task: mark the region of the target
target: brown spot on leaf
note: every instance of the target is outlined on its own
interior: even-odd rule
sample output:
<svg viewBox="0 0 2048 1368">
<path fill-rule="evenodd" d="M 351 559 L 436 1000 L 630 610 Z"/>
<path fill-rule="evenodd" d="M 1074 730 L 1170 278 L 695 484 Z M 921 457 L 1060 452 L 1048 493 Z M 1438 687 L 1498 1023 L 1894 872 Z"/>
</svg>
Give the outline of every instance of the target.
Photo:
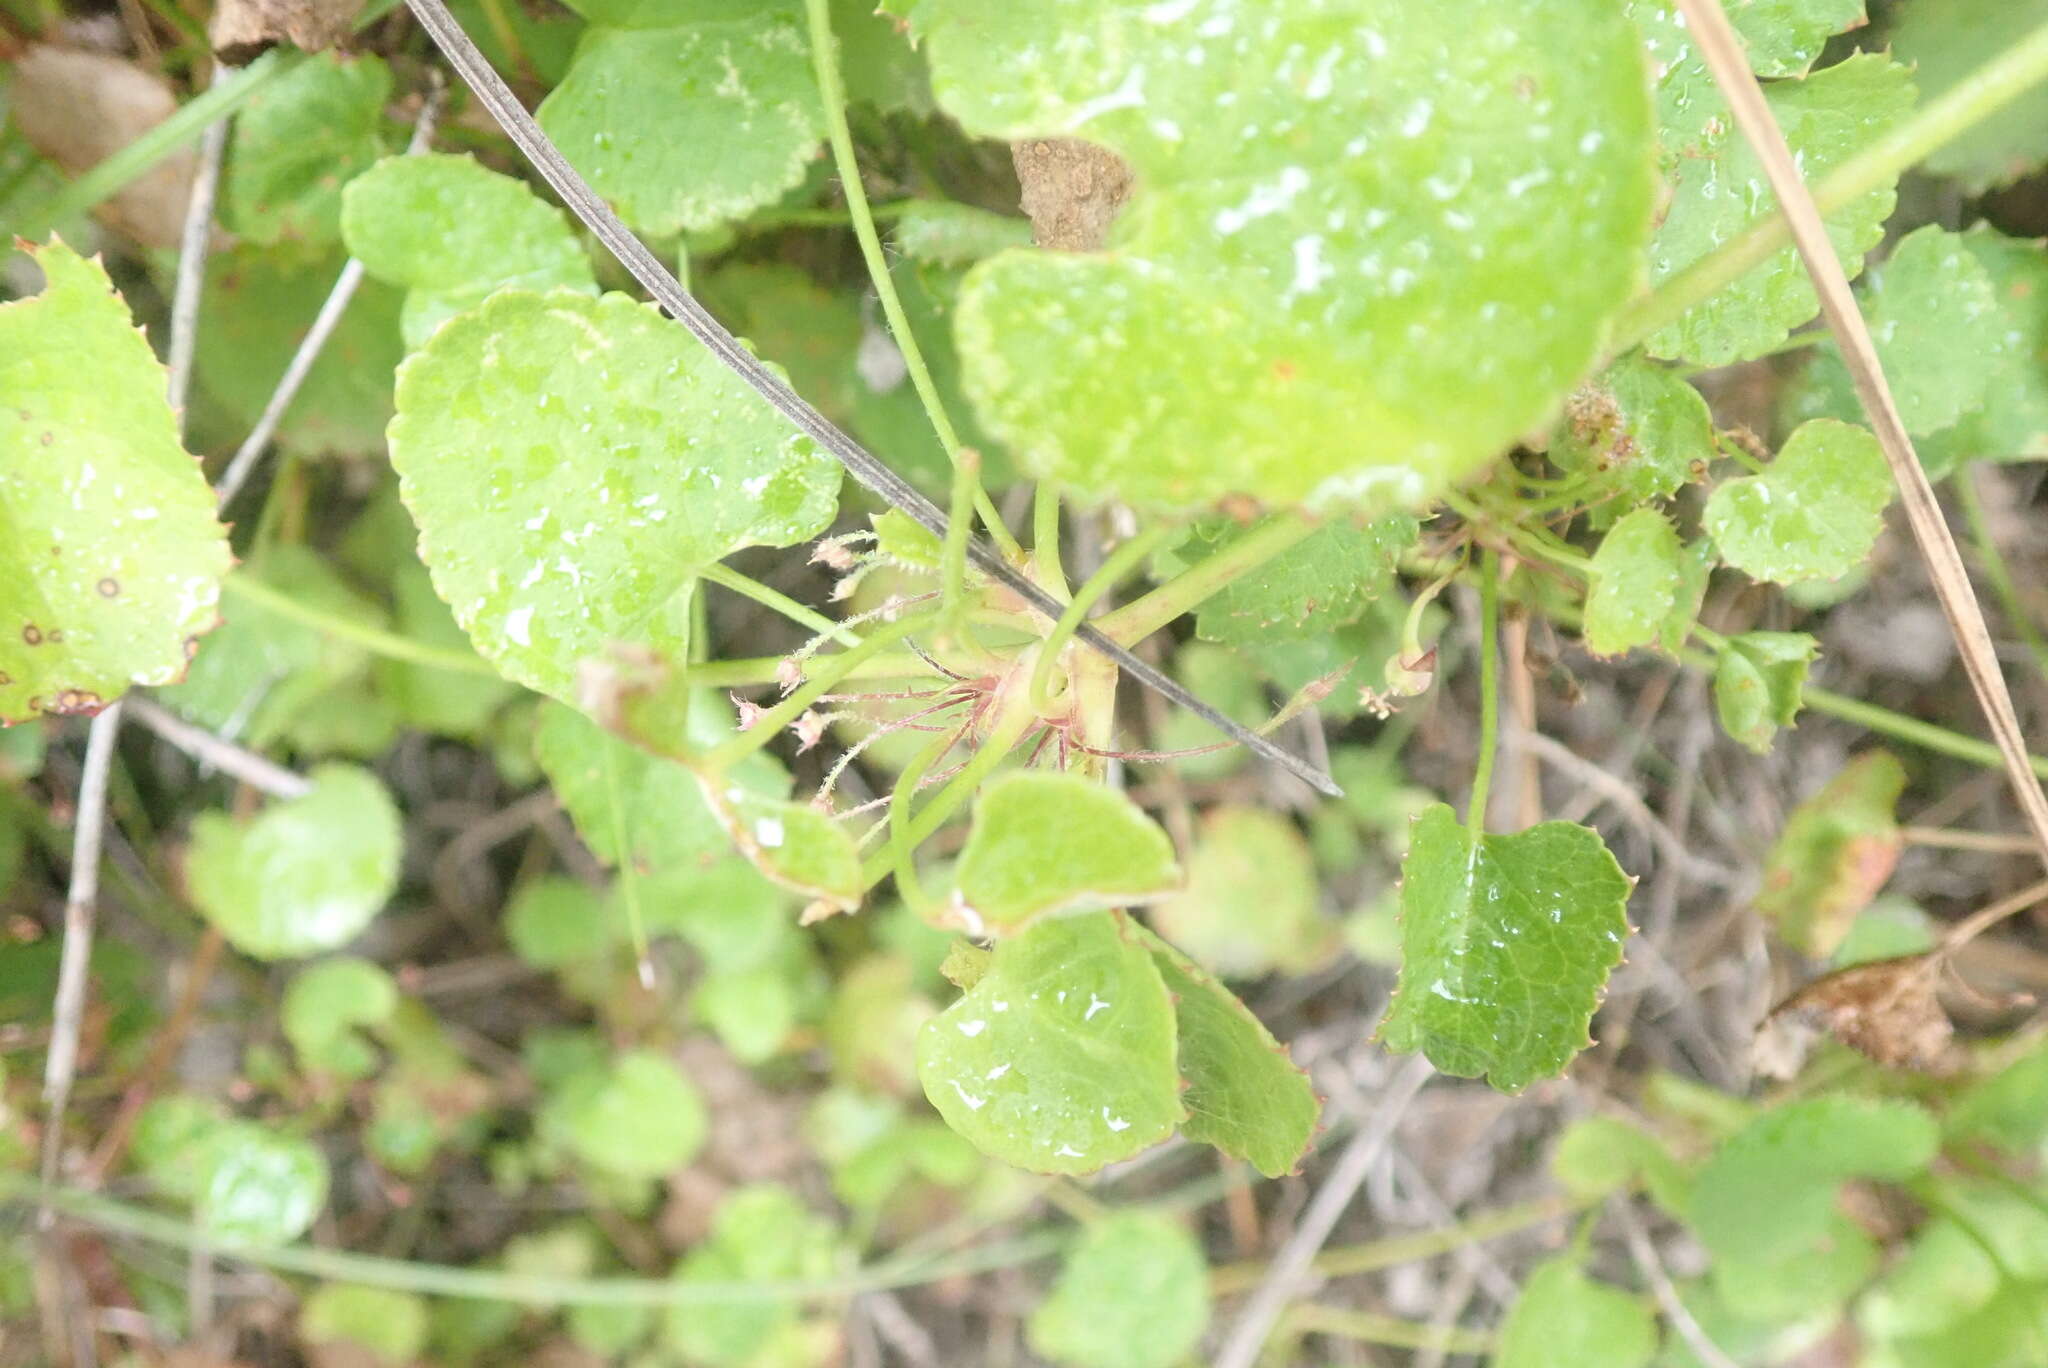
<svg viewBox="0 0 2048 1368">
<path fill-rule="evenodd" d="M 39 441 L 41 445 L 47 447 L 53 444 L 54 439 L 54 435 L 52 431 L 46 430 L 40 434 Z"/>
<path fill-rule="evenodd" d="M 1284 359 L 1278 359 L 1273 364 L 1272 370 L 1276 378 L 1284 382 L 1291 382 L 1298 376 L 1298 368 L 1292 361 Z"/>
<path fill-rule="evenodd" d="M 118 580 L 112 577 L 104 577 L 97 582 L 96 589 L 101 596 L 108 598 L 116 597 L 122 592 Z"/>
<path fill-rule="evenodd" d="M 36 646 L 42 644 L 44 637 L 42 630 L 33 623 L 24 625 L 21 633 L 23 641 L 30 646 Z"/>
<path fill-rule="evenodd" d="M 1021 207 L 1032 222 L 1034 241 L 1041 247 L 1067 251 L 1095 251 L 1104 245 L 1111 222 L 1130 195 L 1133 177 L 1130 168 L 1114 153 L 1093 143 L 1076 139 L 1028 139 L 1012 144 L 1013 160 L 1022 192 Z"/>
<path fill-rule="evenodd" d="M 63 642 L 65 638 L 65 632 L 60 628 L 52 628 L 47 634 L 46 640 L 52 644 L 58 644 Z"/>
<path fill-rule="evenodd" d="M 91 714 L 99 712 L 105 705 L 105 701 L 97 692 L 75 689 L 67 689 L 60 692 L 48 706 L 48 712 L 65 715 Z"/>
<path fill-rule="evenodd" d="M 199 648 L 199 638 L 195 636 L 189 636 L 183 640 L 183 648 L 185 659 L 189 662 L 195 658 Z"/>
</svg>

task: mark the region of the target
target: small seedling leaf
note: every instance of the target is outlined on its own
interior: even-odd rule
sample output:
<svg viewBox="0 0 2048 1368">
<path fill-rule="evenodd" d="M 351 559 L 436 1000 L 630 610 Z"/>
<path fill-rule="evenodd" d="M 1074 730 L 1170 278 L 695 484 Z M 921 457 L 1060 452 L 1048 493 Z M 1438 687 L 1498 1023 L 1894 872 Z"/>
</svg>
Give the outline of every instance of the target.
<svg viewBox="0 0 2048 1368">
<path fill-rule="evenodd" d="M 1157 898 L 1180 885 L 1181 873 L 1169 836 L 1123 793 L 1076 774 L 1030 770 L 1013 772 L 990 783 L 977 798 L 973 826 L 956 871 L 957 886 L 946 914 L 948 921 L 977 936 L 1010 934 L 1047 914 L 1123 907 Z"/>
<path fill-rule="evenodd" d="M 1713 694 L 1720 723 L 1728 735 L 1758 754 L 1769 753 L 1779 728 L 1792 725 L 1802 705 L 1804 684 L 1819 648 L 1816 639 L 1803 633 L 1751 632 L 1729 640 L 1716 665 Z"/>
<path fill-rule="evenodd" d="M 1617 655 L 1655 642 L 1674 608 L 1683 577 L 1681 544 L 1672 523 L 1656 509 L 1639 508 L 1618 520 L 1603 539 L 1591 562 L 1591 585 L 1586 602 L 1585 629 L 1587 644 L 1598 655 Z"/>
<path fill-rule="evenodd" d="M 1089 1226 L 1065 1256 L 1050 1293 L 1031 1315 L 1026 1332 L 1035 1353 L 1072 1368 L 1175 1368 L 1197 1347 L 1209 1321 L 1208 1266 L 1199 1243 L 1184 1226 L 1166 1215 L 1123 1211 Z"/>
<path fill-rule="evenodd" d="M 1864 427 L 1821 418 L 1798 427 L 1764 474 L 1730 480 L 1717 487 L 1708 503 L 1704 523 L 1726 562 L 1757 579 L 1784 584 L 1840 577 L 1857 568 L 1869 554 L 1883 525 L 1883 514 L 1892 497 L 1893 482 L 1876 438 Z"/>
</svg>

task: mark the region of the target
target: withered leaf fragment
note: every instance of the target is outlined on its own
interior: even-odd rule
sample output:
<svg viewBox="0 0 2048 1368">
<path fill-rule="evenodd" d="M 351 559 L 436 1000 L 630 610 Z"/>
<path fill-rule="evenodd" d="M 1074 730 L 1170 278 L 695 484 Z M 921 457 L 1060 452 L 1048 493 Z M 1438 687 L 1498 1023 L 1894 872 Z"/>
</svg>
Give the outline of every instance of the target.
<svg viewBox="0 0 2048 1368">
<path fill-rule="evenodd" d="M 218 0 L 208 32 L 217 58 L 230 65 L 243 65 L 281 40 L 308 52 L 320 52 L 341 42 L 350 33 L 363 0 Z"/>
<path fill-rule="evenodd" d="M 1950 1064 L 1954 1026 L 1937 998 L 1936 985 L 1943 968 L 1943 956 L 1937 951 L 1857 964 L 1814 980 L 1773 1010 L 1765 1025 L 1819 1028 L 1885 1067 L 1940 1072 Z"/>
</svg>

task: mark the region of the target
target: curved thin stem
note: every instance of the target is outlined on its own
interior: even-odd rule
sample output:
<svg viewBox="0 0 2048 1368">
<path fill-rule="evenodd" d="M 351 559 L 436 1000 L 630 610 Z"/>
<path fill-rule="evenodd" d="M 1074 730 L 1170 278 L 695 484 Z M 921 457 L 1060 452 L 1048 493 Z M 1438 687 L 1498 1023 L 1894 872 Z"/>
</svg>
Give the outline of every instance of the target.
<svg viewBox="0 0 2048 1368">
<path fill-rule="evenodd" d="M 763 712 L 754 725 L 714 747 L 697 761 L 698 766 L 714 772 L 724 770 L 767 744 L 823 695 L 849 676 L 862 663 L 880 654 L 885 648 L 934 623 L 935 614 L 914 615 L 880 627 L 858 645 L 838 653 L 812 658 L 805 683 L 774 707 Z"/>
<path fill-rule="evenodd" d="M 1027 709 L 1019 707 L 1007 709 L 993 728 L 981 738 L 971 758 L 909 822 L 908 839 L 912 844 L 921 843 L 952 817 L 1022 739 L 1038 718 Z M 862 863 L 863 886 L 870 888 L 891 872 L 890 851 L 886 848 Z"/>
<path fill-rule="evenodd" d="M 1479 584 L 1480 604 L 1480 726 L 1479 749 L 1466 815 L 1466 829 L 1475 839 L 1485 833 L 1489 794 L 1497 747 L 1499 650 L 1498 635 L 1500 568 L 1498 552 L 1489 547 L 1483 551 Z"/>
<path fill-rule="evenodd" d="M 1071 599 L 1071 590 L 1066 579 L 1061 552 L 1061 505 L 1058 485 L 1054 481 L 1040 480 L 1034 488 L 1033 531 L 1032 557 L 1037 576 L 1047 591 L 1062 599 Z"/>
<path fill-rule="evenodd" d="M 700 568 L 699 576 L 706 581 L 739 594 L 818 634 L 849 646 L 860 645 L 861 638 L 842 623 L 833 620 L 719 561 Z"/>
<path fill-rule="evenodd" d="M 1099 625 L 1104 634 L 1126 647 L 1156 632 L 1240 578 L 1300 543 L 1319 529 L 1317 524 L 1299 512 L 1276 515 L 1154 590 L 1106 616 Z"/>
<path fill-rule="evenodd" d="M 907 372 L 937 436 L 954 469 L 955 504 L 962 502 L 962 484 L 991 536 L 1005 554 L 1015 556 L 1021 549 L 979 483 L 978 472 L 964 463 L 961 443 L 902 307 L 865 192 L 845 111 L 846 98 L 830 21 L 829 0 L 806 0 L 812 60 L 826 119 L 828 138 L 853 228 L 885 316 L 905 362 Z"/>
<path fill-rule="evenodd" d="M 328 635 L 359 644 L 373 654 L 418 665 L 460 673 L 500 678 L 498 671 L 473 653 L 438 648 L 339 617 L 302 603 L 258 579 L 237 573 L 223 580 L 223 592 L 226 597 L 238 598 L 312 627 Z"/>
<path fill-rule="evenodd" d="M 898 895 L 911 910 L 921 916 L 930 903 L 916 870 L 914 858 L 916 843 L 911 836 L 912 802 L 926 775 L 959 741 L 965 727 L 945 729 L 917 754 L 899 775 L 888 802 L 888 853 L 894 873 Z"/>
<path fill-rule="evenodd" d="M 1112 551 L 1105 559 L 1100 569 L 1076 591 L 1056 624 L 1040 646 L 1031 680 L 1030 697 L 1033 708 L 1043 714 L 1051 704 L 1050 687 L 1057 663 L 1076 630 L 1092 608 L 1107 592 L 1120 582 L 1177 527 L 1162 525 L 1141 532 Z"/>
</svg>

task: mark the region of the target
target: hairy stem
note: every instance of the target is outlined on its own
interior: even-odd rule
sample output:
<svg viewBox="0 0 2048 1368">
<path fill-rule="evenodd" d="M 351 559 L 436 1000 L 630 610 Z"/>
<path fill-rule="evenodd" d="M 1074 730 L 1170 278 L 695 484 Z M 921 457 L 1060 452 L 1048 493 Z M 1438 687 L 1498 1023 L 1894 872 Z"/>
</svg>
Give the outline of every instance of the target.
<svg viewBox="0 0 2048 1368">
<path fill-rule="evenodd" d="M 812 658 L 804 684 L 771 709 L 764 712 L 752 727 L 718 745 L 701 757 L 700 765 L 714 772 L 723 770 L 763 747 L 821 697 L 850 675 L 860 664 L 880 654 L 883 649 L 934 623 L 935 616 L 921 613 L 880 627 L 857 646 L 836 654 Z"/>
<path fill-rule="evenodd" d="M 714 562 L 701 568 L 698 575 L 705 581 L 739 594 L 818 634 L 850 646 L 859 645 L 861 638 L 847 627 L 722 563 Z M 692 679 L 699 673 L 693 666 Z"/>
<path fill-rule="evenodd" d="M 1489 547 L 1483 552 L 1479 583 L 1480 609 L 1480 725 L 1479 746 L 1466 817 L 1466 829 L 1475 840 L 1486 832 L 1487 810 L 1498 739 L 1499 609 L 1500 568 L 1498 552 Z"/>
<path fill-rule="evenodd" d="M 1079 626 L 1096 603 L 1121 581 L 1176 528 L 1169 526 L 1159 526 L 1140 533 L 1118 547 L 1106 557 L 1100 569 L 1076 591 L 1056 624 L 1041 645 L 1031 678 L 1030 697 L 1033 707 L 1042 714 L 1051 706 L 1050 687 L 1059 659 Z"/>
<path fill-rule="evenodd" d="M 1037 718 L 1027 709 L 1019 707 L 1005 710 L 994 727 L 980 741 L 969 762 L 909 821 L 907 838 L 913 845 L 926 840 L 951 818 L 1022 739 Z M 892 871 L 891 853 L 887 848 L 864 861 L 862 868 L 863 887 L 871 888 Z"/>
</svg>

